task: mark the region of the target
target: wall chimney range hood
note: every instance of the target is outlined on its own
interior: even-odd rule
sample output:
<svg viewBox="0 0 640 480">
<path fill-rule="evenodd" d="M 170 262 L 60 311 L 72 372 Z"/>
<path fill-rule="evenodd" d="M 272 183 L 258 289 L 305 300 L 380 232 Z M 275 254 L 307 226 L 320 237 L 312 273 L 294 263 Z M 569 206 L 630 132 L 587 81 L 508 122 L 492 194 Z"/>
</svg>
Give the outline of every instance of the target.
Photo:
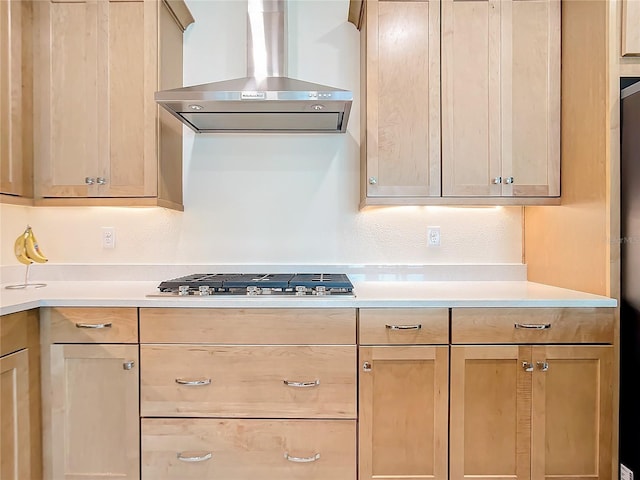
<svg viewBox="0 0 640 480">
<path fill-rule="evenodd" d="M 286 0 L 248 0 L 247 44 L 247 77 L 156 92 L 154 100 L 182 122 L 198 133 L 250 132 L 258 133 L 345 133 L 353 98 L 352 92 L 327 86 L 293 79 L 286 76 Z"/>
</svg>

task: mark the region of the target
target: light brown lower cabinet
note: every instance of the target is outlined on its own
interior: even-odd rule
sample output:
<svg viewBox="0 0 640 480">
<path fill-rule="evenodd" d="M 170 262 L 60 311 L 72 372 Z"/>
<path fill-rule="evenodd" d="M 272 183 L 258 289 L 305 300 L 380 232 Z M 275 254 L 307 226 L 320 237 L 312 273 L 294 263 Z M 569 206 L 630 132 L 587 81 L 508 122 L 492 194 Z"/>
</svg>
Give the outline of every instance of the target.
<svg viewBox="0 0 640 480">
<path fill-rule="evenodd" d="M 137 319 L 137 310 L 133 308 L 108 309 L 90 308 L 44 308 L 42 312 L 42 340 L 44 371 L 43 377 L 44 427 L 44 478 L 48 480 L 80 480 L 101 479 L 136 480 L 140 475 L 140 460 L 139 375 L 137 334 L 131 339 L 127 326 L 132 318 Z M 129 341 L 133 343 L 99 343 L 101 334 L 105 342 Z M 53 339 L 66 343 L 52 343 Z"/>
<path fill-rule="evenodd" d="M 0 316 L 0 480 L 28 480 L 41 478 L 40 369 L 39 361 L 38 314 L 37 309 Z"/>
<path fill-rule="evenodd" d="M 576 480 L 597 479 L 610 480 L 612 469 L 613 377 L 613 346 L 608 344 L 538 344 L 542 340 L 561 343 L 572 323 L 580 321 L 580 337 L 591 340 L 611 338 L 613 331 L 613 311 L 604 309 L 589 310 L 569 309 L 525 309 L 479 309 L 458 312 L 454 309 L 452 315 L 452 340 L 455 344 L 461 337 L 470 345 L 451 345 L 450 425 L 450 480 L 496 479 L 533 480 L 568 478 Z M 522 336 L 524 344 L 485 344 L 509 335 Z"/>
<path fill-rule="evenodd" d="M 356 476 L 356 420 L 318 420 L 212 419 L 157 419 L 145 418 L 142 422 L 142 459 L 144 480 L 198 480 L 218 478 L 226 480 L 246 480 L 250 479 L 279 480 L 354 480 Z"/>
<path fill-rule="evenodd" d="M 31 478 L 29 443 L 30 420 L 29 413 L 29 369 L 28 354 L 26 348 L 14 353 L 0 357 L 0 478 L 10 480 L 18 480 Z"/>
<path fill-rule="evenodd" d="M 449 376 L 448 309 L 416 309 L 361 309 L 359 317 L 359 450 L 359 480 L 386 479 L 420 479 L 447 480 L 448 430 L 448 386 Z"/>
</svg>

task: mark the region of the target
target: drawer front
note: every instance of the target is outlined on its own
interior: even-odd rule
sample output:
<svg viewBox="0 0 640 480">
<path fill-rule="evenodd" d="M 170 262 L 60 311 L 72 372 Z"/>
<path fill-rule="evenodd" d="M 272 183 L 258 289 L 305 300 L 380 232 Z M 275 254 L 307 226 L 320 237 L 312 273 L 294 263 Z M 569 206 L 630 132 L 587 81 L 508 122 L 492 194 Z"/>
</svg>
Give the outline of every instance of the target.
<svg viewBox="0 0 640 480">
<path fill-rule="evenodd" d="M 305 309 L 216 309 L 162 308 L 141 308 L 140 313 L 140 334 L 142 343 L 200 343 L 235 344 L 356 344 L 356 318 L 355 309 L 325 309 L 321 308 Z"/>
<path fill-rule="evenodd" d="M 359 310 L 359 344 L 364 345 L 424 344 L 447 344 L 449 340 L 448 325 L 448 308 L 365 308 Z"/>
<path fill-rule="evenodd" d="M 136 308 L 86 308 L 66 307 L 64 308 L 42 308 L 42 318 L 46 327 L 50 329 L 50 343 L 138 343 L 138 317 Z"/>
<path fill-rule="evenodd" d="M 356 418 L 356 346 L 223 346 L 199 345 L 141 345 L 141 410 L 143 416 L 204 416 L 287 418 Z"/>
<path fill-rule="evenodd" d="M 37 338 L 38 336 L 38 311 L 36 309 L 9 314 L 0 317 L 0 356 L 6 355 L 28 347 L 29 347 L 29 337 L 30 333 Z"/>
<path fill-rule="evenodd" d="M 452 312 L 452 343 L 457 344 L 524 343 L 598 343 L 609 344 L 614 342 L 614 309 L 607 308 L 482 308 L 458 309 L 454 308 Z"/>
<path fill-rule="evenodd" d="M 266 480 L 356 480 L 356 420 L 292 420 L 198 419 L 142 419 L 142 480 L 198 480 L 217 478 L 227 480 L 261 479 Z"/>
</svg>

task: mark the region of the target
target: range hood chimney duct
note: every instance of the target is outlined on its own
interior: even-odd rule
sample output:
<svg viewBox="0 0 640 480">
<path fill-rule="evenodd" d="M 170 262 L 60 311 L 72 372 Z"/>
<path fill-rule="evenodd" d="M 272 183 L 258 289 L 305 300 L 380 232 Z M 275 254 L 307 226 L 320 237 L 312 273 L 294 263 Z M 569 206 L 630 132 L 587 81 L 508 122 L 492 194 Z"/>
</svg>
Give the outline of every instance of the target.
<svg viewBox="0 0 640 480">
<path fill-rule="evenodd" d="M 247 0 L 247 77 L 231 80 L 156 92 L 155 97 L 156 101 L 178 119 L 198 133 L 232 132 L 275 133 L 345 133 L 353 98 L 353 92 L 298 80 L 287 77 L 286 0 Z"/>
</svg>

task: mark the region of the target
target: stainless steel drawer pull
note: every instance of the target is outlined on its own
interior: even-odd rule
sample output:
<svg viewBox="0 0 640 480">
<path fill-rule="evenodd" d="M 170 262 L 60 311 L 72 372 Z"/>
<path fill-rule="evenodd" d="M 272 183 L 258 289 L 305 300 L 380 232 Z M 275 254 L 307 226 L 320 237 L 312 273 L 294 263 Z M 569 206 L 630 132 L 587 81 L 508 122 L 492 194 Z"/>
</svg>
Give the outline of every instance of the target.
<svg viewBox="0 0 640 480">
<path fill-rule="evenodd" d="M 315 381 L 303 382 L 302 382 L 283 380 L 283 383 L 287 386 L 301 388 L 320 386 L 320 381 L 321 380 L 317 379 Z"/>
<path fill-rule="evenodd" d="M 86 328 L 97 329 L 110 328 L 112 327 L 112 323 L 101 323 L 95 324 L 81 323 L 77 323 L 75 324 L 77 328 Z"/>
<path fill-rule="evenodd" d="M 123 369 L 128 370 L 132 370 L 135 364 L 135 362 L 131 360 L 123 363 Z"/>
<path fill-rule="evenodd" d="M 393 330 L 418 330 L 422 328 L 422 324 L 412 325 L 391 325 L 387 324 L 384 326 L 388 329 Z"/>
<path fill-rule="evenodd" d="M 177 457 L 180 461 L 187 462 L 202 462 L 208 460 L 212 458 L 212 452 L 206 452 L 181 452 L 177 453 Z"/>
<path fill-rule="evenodd" d="M 212 382 L 211 378 L 192 379 L 184 378 L 176 378 L 175 381 L 177 384 L 189 386 L 199 386 L 208 385 Z"/>
<path fill-rule="evenodd" d="M 522 324 L 516 323 L 515 325 L 514 323 L 514 328 L 519 329 L 533 329 L 540 330 L 549 329 L 551 328 L 551 324 Z"/>
<path fill-rule="evenodd" d="M 291 456 L 287 453 L 285 453 L 284 456 L 285 459 L 291 462 L 300 463 L 307 463 L 314 462 L 320 459 L 320 453 L 316 453 L 316 454 L 310 457 L 297 457 Z"/>
</svg>

